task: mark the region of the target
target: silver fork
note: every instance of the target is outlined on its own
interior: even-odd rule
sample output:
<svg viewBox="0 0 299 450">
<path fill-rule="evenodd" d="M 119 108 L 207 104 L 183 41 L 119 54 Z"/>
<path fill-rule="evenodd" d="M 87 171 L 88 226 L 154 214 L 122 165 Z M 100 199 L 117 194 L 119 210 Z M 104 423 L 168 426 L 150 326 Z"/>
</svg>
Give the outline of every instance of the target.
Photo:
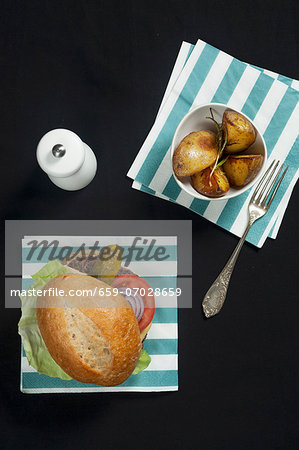
<svg viewBox="0 0 299 450">
<path fill-rule="evenodd" d="M 247 226 L 234 251 L 225 266 L 208 291 L 205 296 L 202 303 L 204 313 L 207 318 L 214 316 L 220 311 L 224 303 L 226 296 L 230 279 L 239 254 L 249 231 L 254 222 L 266 214 L 272 202 L 279 187 L 288 168 L 286 168 L 278 181 L 272 193 L 271 192 L 281 172 L 283 166 L 282 164 L 277 173 L 275 172 L 281 161 L 273 161 L 261 179 L 253 193 L 248 206 L 249 218 Z"/>
</svg>

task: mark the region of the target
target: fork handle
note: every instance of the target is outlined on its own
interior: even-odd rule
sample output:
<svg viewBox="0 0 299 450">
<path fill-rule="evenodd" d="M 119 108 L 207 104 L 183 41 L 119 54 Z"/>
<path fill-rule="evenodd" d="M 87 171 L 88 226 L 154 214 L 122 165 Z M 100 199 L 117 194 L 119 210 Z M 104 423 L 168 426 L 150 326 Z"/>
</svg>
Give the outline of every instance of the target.
<svg viewBox="0 0 299 450">
<path fill-rule="evenodd" d="M 239 254 L 242 247 L 244 243 L 246 237 L 254 221 L 251 217 L 247 226 L 234 251 L 221 272 L 209 289 L 206 294 L 203 300 L 202 304 L 204 313 L 207 318 L 211 317 L 217 314 L 221 309 L 224 303 L 226 296 L 230 279 Z"/>
</svg>

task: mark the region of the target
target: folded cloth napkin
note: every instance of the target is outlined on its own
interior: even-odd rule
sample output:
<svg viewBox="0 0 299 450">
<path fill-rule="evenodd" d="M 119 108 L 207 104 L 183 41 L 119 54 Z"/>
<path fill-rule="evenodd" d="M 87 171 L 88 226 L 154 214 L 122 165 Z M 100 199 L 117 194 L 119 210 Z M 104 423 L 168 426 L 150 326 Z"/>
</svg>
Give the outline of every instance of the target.
<svg viewBox="0 0 299 450">
<path fill-rule="evenodd" d="M 235 198 L 228 200 L 224 199 L 216 202 L 196 199 L 179 188 L 172 174 L 170 152 L 170 146 L 174 132 L 180 121 L 191 108 L 204 103 L 213 102 L 226 104 L 230 107 L 238 109 L 245 113 L 261 131 L 267 146 L 269 165 L 272 159 L 279 159 L 290 166 L 268 213 L 253 226 L 246 239 L 258 247 L 262 246 L 268 236 L 276 237 L 291 194 L 299 175 L 298 129 L 299 119 L 298 94 L 299 82 L 283 76 L 242 62 L 200 40 L 194 45 L 183 42 L 171 76 L 156 120 L 128 173 L 133 180 L 133 187 L 156 196 L 181 204 L 236 235 L 241 236 L 246 226 L 248 217 L 247 208 L 250 197 L 250 190 Z"/>
<path fill-rule="evenodd" d="M 151 358 L 151 363 L 145 370 L 135 375 L 131 375 L 122 385 L 114 387 L 102 387 L 90 384 L 81 383 L 75 380 L 63 380 L 59 378 L 53 378 L 39 373 L 29 365 L 23 347 L 21 359 L 21 391 L 25 393 L 69 393 L 92 392 L 122 392 L 173 391 L 178 389 L 178 339 L 177 298 L 171 293 L 176 289 L 177 273 L 177 240 L 175 236 L 152 237 L 146 236 L 147 242 L 138 243 L 138 248 L 143 248 L 143 255 L 148 250 L 152 239 L 155 239 L 155 246 L 164 246 L 167 250 L 168 257 L 165 261 L 152 260 L 148 261 L 138 260 L 135 253 L 130 264 L 127 268 L 146 280 L 155 291 L 155 299 L 156 309 L 152 325 L 143 346 Z M 44 240 L 50 241 L 59 240 L 59 246 L 56 250 L 57 255 L 62 247 L 71 247 L 73 251 L 79 250 L 83 241 L 86 249 L 98 242 L 97 246 L 102 247 L 116 243 L 126 249 L 131 246 L 134 240 L 132 236 L 124 237 L 114 236 L 104 237 L 98 236 L 94 237 L 40 236 L 26 236 L 22 241 L 22 289 L 27 291 L 33 282 L 31 275 L 36 274 L 50 259 L 52 246 L 45 251 L 40 260 L 38 248 L 28 261 L 28 256 L 32 246 L 31 241 L 36 240 L 40 242 Z M 165 292 L 162 296 L 163 287 Z"/>
</svg>

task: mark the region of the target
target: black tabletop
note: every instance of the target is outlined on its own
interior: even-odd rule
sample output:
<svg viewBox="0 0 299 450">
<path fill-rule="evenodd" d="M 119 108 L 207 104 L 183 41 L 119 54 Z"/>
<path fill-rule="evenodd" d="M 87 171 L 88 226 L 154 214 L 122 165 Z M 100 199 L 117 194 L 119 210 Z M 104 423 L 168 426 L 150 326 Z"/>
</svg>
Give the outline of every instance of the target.
<svg viewBox="0 0 299 450">
<path fill-rule="evenodd" d="M 130 1 L 27 1 L 2 1 L 0 21 L 1 25 L 2 130 L 1 137 L 1 215 L 6 219 L 193 219 L 193 308 L 179 310 L 179 391 L 170 393 L 147 393 L 26 395 L 19 392 L 20 342 L 17 329 L 20 310 L 2 308 L 0 318 L 1 419 L 4 448 L 92 448 L 117 449 L 121 448 L 244 449 L 295 449 L 298 436 L 298 287 L 298 186 L 294 191 L 277 239 L 268 239 L 261 249 L 245 244 L 231 282 L 227 303 L 219 316 L 209 320 L 204 319 L 201 309 L 203 295 L 222 267 L 236 244 L 237 238 L 182 207 L 134 190 L 126 173 L 153 123 L 182 40 L 194 43 L 199 38 L 244 61 L 298 79 L 298 40 L 295 1 L 264 0 L 246 3 L 230 1 Z M 97 176 L 87 188 L 76 192 L 63 191 L 53 185 L 37 165 L 35 153 L 37 143 L 46 131 L 61 127 L 73 130 L 96 152 L 99 164 Z"/>
</svg>

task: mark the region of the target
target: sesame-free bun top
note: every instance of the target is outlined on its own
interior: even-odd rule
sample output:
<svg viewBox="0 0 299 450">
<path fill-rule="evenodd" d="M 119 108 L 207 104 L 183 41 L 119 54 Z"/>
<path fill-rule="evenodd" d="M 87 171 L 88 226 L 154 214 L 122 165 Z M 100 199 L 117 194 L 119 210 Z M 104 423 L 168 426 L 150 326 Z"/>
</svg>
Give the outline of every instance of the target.
<svg viewBox="0 0 299 450">
<path fill-rule="evenodd" d="M 38 298 L 36 313 L 38 325 L 45 343 L 53 359 L 64 371 L 74 379 L 86 383 L 91 383 L 106 386 L 112 386 L 121 384 L 130 376 L 138 361 L 142 347 L 137 319 L 129 303 L 120 294 L 114 295 L 107 295 L 112 290 L 110 286 L 90 276 L 83 275 L 66 274 L 57 277 L 48 282 L 44 288 L 45 295 Z M 96 295 L 84 296 L 75 296 L 74 292 L 85 290 L 97 291 Z M 64 296 L 54 296 L 49 294 L 49 288 L 54 288 L 54 292 L 63 291 Z M 100 290 L 106 295 L 99 295 Z"/>
</svg>

